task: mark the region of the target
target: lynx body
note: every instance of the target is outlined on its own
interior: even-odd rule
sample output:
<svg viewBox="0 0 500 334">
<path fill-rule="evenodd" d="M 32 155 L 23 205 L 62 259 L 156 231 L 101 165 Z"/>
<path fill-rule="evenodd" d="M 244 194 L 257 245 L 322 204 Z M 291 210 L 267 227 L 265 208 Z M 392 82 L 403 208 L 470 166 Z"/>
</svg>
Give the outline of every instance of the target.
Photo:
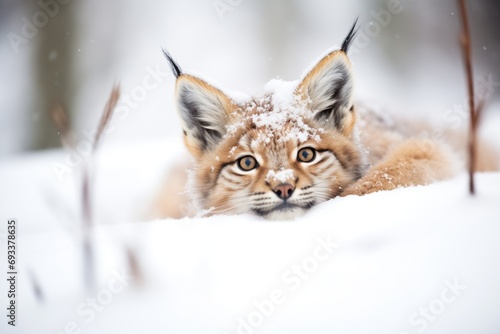
<svg viewBox="0 0 500 334">
<path fill-rule="evenodd" d="M 184 73 L 169 55 L 165 53 L 177 78 L 175 94 L 186 146 L 194 159 L 188 189 L 196 210 L 207 210 L 215 214 L 230 214 L 253 213 L 269 219 L 288 219 L 301 215 L 315 205 L 338 196 L 367 194 L 372 192 L 416 185 L 423 185 L 455 175 L 459 166 L 449 144 L 441 141 L 431 140 L 422 135 L 422 127 L 376 114 L 368 109 L 355 106 L 353 100 L 354 82 L 351 64 L 347 56 L 348 46 L 355 34 L 354 25 L 340 49 L 329 53 L 306 74 L 302 80 L 290 83 L 272 81 L 263 96 L 242 102 L 238 102 L 203 80 Z"/>
</svg>

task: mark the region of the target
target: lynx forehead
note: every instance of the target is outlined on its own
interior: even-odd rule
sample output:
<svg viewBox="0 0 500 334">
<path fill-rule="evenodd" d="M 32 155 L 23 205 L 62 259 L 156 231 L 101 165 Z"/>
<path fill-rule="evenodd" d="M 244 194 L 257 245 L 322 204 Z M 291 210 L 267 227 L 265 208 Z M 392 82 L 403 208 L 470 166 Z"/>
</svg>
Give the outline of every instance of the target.
<svg viewBox="0 0 500 334">
<path fill-rule="evenodd" d="M 251 146 L 265 145 L 269 144 L 273 141 L 283 143 L 290 140 L 299 143 L 312 139 L 319 141 L 320 137 L 319 134 L 324 132 L 324 129 L 311 125 L 312 113 L 309 112 L 307 102 L 294 93 L 294 88 L 297 84 L 293 82 L 288 84 L 274 79 L 268 86 L 269 87 L 276 85 L 287 88 L 287 90 L 282 89 L 278 92 L 274 92 L 259 99 L 254 99 L 234 112 L 237 119 L 235 123 L 228 126 L 226 136 L 231 136 L 240 130 L 248 131 L 254 129 L 258 136 L 251 141 Z"/>
</svg>

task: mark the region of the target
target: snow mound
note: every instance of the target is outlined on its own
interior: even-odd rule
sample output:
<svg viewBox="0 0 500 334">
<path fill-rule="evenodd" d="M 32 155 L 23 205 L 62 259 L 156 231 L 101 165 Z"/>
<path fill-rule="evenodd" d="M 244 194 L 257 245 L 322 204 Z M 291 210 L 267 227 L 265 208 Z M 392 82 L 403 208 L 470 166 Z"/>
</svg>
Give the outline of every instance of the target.
<svg viewBox="0 0 500 334">
<path fill-rule="evenodd" d="M 424 187 L 414 187 L 356 197 L 337 198 L 314 207 L 304 216 L 292 221 L 272 222 L 249 215 L 141 222 L 133 218 L 135 211 L 155 189 L 161 174 L 179 154 L 180 144 L 103 148 L 98 157 L 94 203 L 96 220 L 100 224 L 92 230 L 95 282 L 90 288 L 85 285 L 84 260 L 79 218 L 78 189 L 71 177 L 61 184 L 50 170 L 51 162 L 65 158 L 60 151 L 4 162 L 0 167 L 0 216 L 18 218 L 19 228 L 18 333 L 143 333 L 324 333 L 499 333 L 500 282 L 500 173 L 477 174 L 477 196 L 471 198 L 466 191 L 466 176 Z M 0 327 L 2 333 L 15 332 L 3 321 Z M 1 280 L 0 291 L 7 291 L 7 281 Z M 0 246 L 6 250 L 4 226 Z M 2 255 L 1 264 L 6 269 L 6 257 Z"/>
<path fill-rule="evenodd" d="M 281 183 L 285 183 L 286 182 L 294 177 L 294 171 L 291 169 L 282 169 L 278 171 L 277 172 L 273 170 L 269 170 L 266 176 L 266 182 L 273 181 Z"/>
</svg>

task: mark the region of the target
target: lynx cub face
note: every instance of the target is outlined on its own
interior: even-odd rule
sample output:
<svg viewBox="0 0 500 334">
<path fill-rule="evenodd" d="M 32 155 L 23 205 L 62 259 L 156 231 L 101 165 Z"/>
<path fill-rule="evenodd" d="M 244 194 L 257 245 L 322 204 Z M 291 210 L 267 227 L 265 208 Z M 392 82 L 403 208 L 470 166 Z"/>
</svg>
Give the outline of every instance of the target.
<svg viewBox="0 0 500 334">
<path fill-rule="evenodd" d="M 178 66 L 166 52 L 167 57 L 177 78 L 176 89 L 177 108 L 182 122 L 185 144 L 195 160 L 190 192 L 200 209 L 226 214 L 252 213 L 271 219 L 284 219 L 301 215 L 313 206 L 336 196 L 349 184 L 361 177 L 362 157 L 357 144 L 354 128 L 356 118 L 352 100 L 353 84 L 351 65 L 346 53 L 354 32 L 354 26 L 341 49 L 328 54 L 301 80 L 293 83 L 271 82 L 264 96 L 243 102 L 237 102 L 206 82 L 191 75 L 183 74 Z"/>
</svg>

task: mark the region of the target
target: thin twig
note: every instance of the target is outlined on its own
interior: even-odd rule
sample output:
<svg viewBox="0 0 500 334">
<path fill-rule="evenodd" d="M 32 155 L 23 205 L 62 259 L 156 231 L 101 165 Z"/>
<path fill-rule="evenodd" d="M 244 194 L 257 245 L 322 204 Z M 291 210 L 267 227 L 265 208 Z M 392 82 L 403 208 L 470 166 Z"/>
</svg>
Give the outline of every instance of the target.
<svg viewBox="0 0 500 334">
<path fill-rule="evenodd" d="M 45 302 L 45 296 L 43 291 L 40 285 L 38 280 L 31 269 L 28 269 L 28 275 L 29 281 L 31 284 L 33 292 L 37 301 L 41 303 Z"/>
<path fill-rule="evenodd" d="M 120 89 L 119 85 L 115 84 L 112 89 L 110 96 L 107 102 L 102 115 L 98 126 L 94 143 L 94 151 L 100 142 L 102 135 L 110 120 L 114 112 L 116 106 L 120 97 Z"/>
<path fill-rule="evenodd" d="M 61 140 L 61 142 L 65 148 L 70 149 L 74 149 L 75 145 L 75 137 L 70 125 L 69 118 L 66 112 L 62 106 L 58 103 L 52 110 L 50 114 L 52 120 L 59 132 Z"/>
<path fill-rule="evenodd" d="M 92 207 L 91 180 L 92 172 L 91 168 L 96 166 L 90 161 L 84 161 L 82 180 L 82 198 L 83 232 L 84 268 L 85 280 L 89 288 L 93 286 L 95 274 L 94 271 L 94 250 L 92 246 L 91 229 L 93 225 L 93 205 Z M 102 135 L 112 116 L 120 96 L 120 89 L 118 85 L 113 86 L 113 87 L 107 102 L 104 108 L 97 130 L 92 152 L 90 159 L 94 159 L 94 155 L 102 137 Z"/>
<path fill-rule="evenodd" d="M 142 283 L 143 277 L 139 264 L 138 258 L 136 252 L 133 251 L 132 248 L 128 247 L 126 249 L 126 253 L 128 265 L 129 267 L 129 271 L 132 277 L 134 277 L 134 282 L 138 284 Z"/>
<path fill-rule="evenodd" d="M 83 261 L 85 280 L 86 284 L 89 289 L 94 285 L 94 254 L 92 245 L 91 230 L 93 223 L 92 208 L 91 203 L 89 166 L 85 160 L 82 172 L 82 189 L 81 187 L 82 212 L 83 222 L 82 220 L 83 244 Z"/>
<path fill-rule="evenodd" d="M 484 109 L 486 102 L 484 99 L 479 99 L 478 103 L 476 105 L 476 110 L 474 114 L 473 124 L 472 125 L 475 130 L 476 128 L 476 133 L 484 113 Z"/>
<path fill-rule="evenodd" d="M 81 194 L 82 213 L 83 269 L 85 282 L 88 289 L 94 287 L 95 273 L 95 263 L 94 250 L 92 245 L 91 230 L 93 223 L 93 212 L 91 192 L 91 168 L 91 164 L 87 159 L 82 167 Z M 74 150 L 76 146 L 75 136 L 73 132 L 66 112 L 59 104 L 51 111 L 51 116 L 54 123 L 61 135 L 61 140 L 63 144 L 67 149 Z M 92 152 L 90 158 L 94 158 L 93 157 L 104 132 L 112 116 L 120 96 L 120 90 L 118 85 L 114 85 L 102 114 L 97 130 Z"/>
<path fill-rule="evenodd" d="M 477 128 L 480 110 L 476 110 L 474 88 L 473 74 L 471 50 L 471 38 L 466 7 L 465 0 L 457 0 L 462 24 L 462 33 L 460 37 L 460 41 L 464 57 L 467 80 L 468 99 L 469 105 L 470 123 L 468 143 L 468 153 L 469 159 L 468 163 L 469 179 L 469 191 L 473 196 L 475 193 L 475 187 L 474 174 L 477 156 L 477 151 L 476 147 L 477 143 Z"/>
</svg>

